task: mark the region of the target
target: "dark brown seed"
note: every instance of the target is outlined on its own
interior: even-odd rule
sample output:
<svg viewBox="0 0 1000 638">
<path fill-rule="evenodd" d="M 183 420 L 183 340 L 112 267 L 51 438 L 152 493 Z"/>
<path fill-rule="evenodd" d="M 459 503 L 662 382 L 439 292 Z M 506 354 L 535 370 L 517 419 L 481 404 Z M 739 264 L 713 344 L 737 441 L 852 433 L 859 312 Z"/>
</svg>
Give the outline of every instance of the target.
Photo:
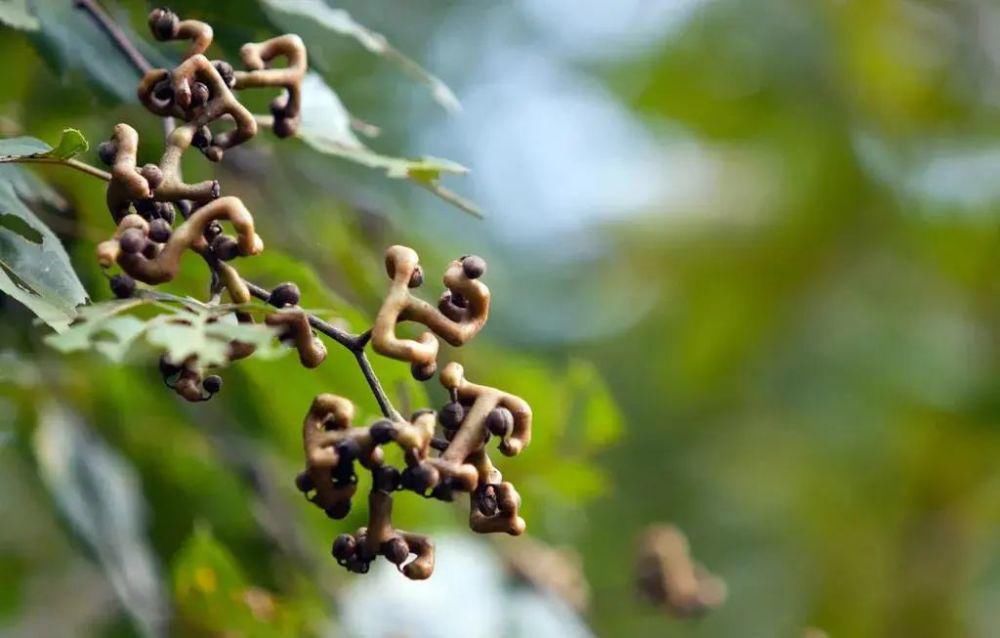
<svg viewBox="0 0 1000 638">
<path fill-rule="evenodd" d="M 459 428 L 465 415 L 465 409 L 459 402 L 451 402 L 442 407 L 438 415 L 438 419 L 443 428 L 447 430 L 455 430 Z"/>
<path fill-rule="evenodd" d="M 272 129 L 276 136 L 281 139 L 285 139 L 294 135 L 297 129 L 297 121 L 287 117 L 276 117 L 273 122 Z"/>
<path fill-rule="evenodd" d="M 487 266 L 484 259 L 475 255 L 470 255 L 463 258 L 461 262 L 465 276 L 470 279 L 477 279 L 485 274 Z"/>
<path fill-rule="evenodd" d="M 148 21 L 152 34 L 156 39 L 161 41 L 170 39 L 176 36 L 179 20 L 178 16 L 170 10 L 166 8 L 155 8 L 149 15 Z"/>
<path fill-rule="evenodd" d="M 197 129 L 192 138 L 192 146 L 202 150 L 206 148 L 211 144 L 213 137 L 212 133 L 208 126 L 202 126 Z"/>
<path fill-rule="evenodd" d="M 331 552 L 333 557 L 339 561 L 343 561 L 352 557 L 355 553 L 357 546 L 355 538 L 349 534 L 341 534 L 334 539 Z"/>
<path fill-rule="evenodd" d="M 295 481 L 296 486 L 299 491 L 306 493 L 313 490 L 315 486 L 310 476 L 305 472 L 297 474 Z"/>
<path fill-rule="evenodd" d="M 203 234 L 206 239 L 211 242 L 217 237 L 221 235 L 223 231 L 221 224 L 218 221 L 214 220 L 207 225 Z"/>
<path fill-rule="evenodd" d="M 409 555 L 409 548 L 406 542 L 401 537 L 394 537 L 383 543 L 381 550 L 382 554 L 392 563 L 396 565 L 402 564 Z"/>
<path fill-rule="evenodd" d="M 210 91 L 208 86 L 201 82 L 194 82 L 191 87 L 191 107 L 198 107 L 202 106 L 208 102 L 210 98 Z"/>
<path fill-rule="evenodd" d="M 213 252 L 221 261 L 229 261 L 235 258 L 239 255 L 239 248 L 236 239 L 227 235 L 219 235 L 212 241 L 211 246 Z"/>
<path fill-rule="evenodd" d="M 351 507 L 351 501 L 343 501 L 324 509 L 324 511 L 329 518 L 337 520 L 343 519 L 349 514 Z"/>
<path fill-rule="evenodd" d="M 142 230 L 135 228 L 129 228 L 119 237 L 119 244 L 122 251 L 126 253 L 133 254 L 138 253 L 143 250 L 146 244 L 146 237 Z"/>
<path fill-rule="evenodd" d="M 214 60 L 212 63 L 226 85 L 231 88 L 235 85 L 235 77 L 234 70 L 231 64 L 223 60 Z"/>
<path fill-rule="evenodd" d="M 422 268 L 419 266 L 417 266 L 411 275 L 408 285 L 409 288 L 416 288 L 422 285 L 424 281 L 424 276 Z"/>
<path fill-rule="evenodd" d="M 373 485 L 376 490 L 388 492 L 392 492 L 399 489 L 401 477 L 400 471 L 391 466 L 385 465 L 374 470 L 372 474 L 373 478 Z"/>
<path fill-rule="evenodd" d="M 223 385 L 223 379 L 218 375 L 209 375 L 204 379 L 202 384 L 204 389 L 210 394 L 217 394 L 221 389 Z"/>
<path fill-rule="evenodd" d="M 159 253 L 159 245 L 155 242 L 152 241 L 147 238 L 144 246 L 142 250 L 142 255 L 148 259 L 153 259 L 157 257 Z"/>
<path fill-rule="evenodd" d="M 149 238 L 155 242 L 162 243 L 168 241 L 172 233 L 172 229 L 169 223 L 164 219 L 155 219 L 150 223 Z"/>
<path fill-rule="evenodd" d="M 336 447 L 337 452 L 342 462 L 349 462 L 357 459 L 360 454 L 360 445 L 353 439 L 346 439 L 338 444 Z"/>
<path fill-rule="evenodd" d="M 101 162 L 110 167 L 114 163 L 117 152 L 117 149 L 115 143 L 109 140 L 101 143 L 98 148 L 98 155 Z"/>
<path fill-rule="evenodd" d="M 166 221 L 171 227 L 175 219 L 176 215 L 173 205 L 168 202 L 157 202 L 155 208 L 155 216 Z"/>
<path fill-rule="evenodd" d="M 383 444 L 388 442 L 394 438 L 397 430 L 391 421 L 383 419 L 373 424 L 369 430 L 370 435 L 373 441 L 378 444 Z"/>
<path fill-rule="evenodd" d="M 416 380 L 425 381 L 433 377 L 436 371 L 437 366 L 436 362 L 433 361 L 425 365 L 415 364 L 411 364 L 411 374 Z"/>
<path fill-rule="evenodd" d="M 269 304 L 278 308 L 298 305 L 300 301 L 300 291 L 297 285 L 292 282 L 285 282 L 277 286 L 272 290 L 268 299 Z"/>
<path fill-rule="evenodd" d="M 504 407 L 497 407 L 490 411 L 486 419 L 486 426 L 490 433 L 500 437 L 505 437 L 509 435 L 512 430 L 514 423 L 514 419 L 510 410 Z"/>
<path fill-rule="evenodd" d="M 120 299 L 124 299 L 132 297 L 136 289 L 136 281 L 131 277 L 124 274 L 119 274 L 112 277 L 109 281 L 110 289 L 115 296 Z"/>
</svg>

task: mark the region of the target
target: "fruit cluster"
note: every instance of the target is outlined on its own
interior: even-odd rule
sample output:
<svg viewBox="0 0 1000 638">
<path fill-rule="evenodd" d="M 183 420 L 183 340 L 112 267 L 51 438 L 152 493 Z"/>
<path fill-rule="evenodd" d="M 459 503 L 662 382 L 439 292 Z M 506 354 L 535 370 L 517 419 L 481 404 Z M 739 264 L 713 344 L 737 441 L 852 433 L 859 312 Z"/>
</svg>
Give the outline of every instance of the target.
<svg viewBox="0 0 1000 638">
<path fill-rule="evenodd" d="M 482 280 L 487 262 L 472 254 L 450 262 L 443 275 L 445 291 L 434 306 L 411 292 L 425 283 L 417 252 L 398 244 L 386 250 L 385 265 L 391 283 L 370 331 L 352 336 L 301 309 L 299 287 L 289 282 L 267 290 L 243 279 L 230 262 L 237 257 L 257 256 L 264 249 L 252 216 L 238 197 L 222 196 L 218 181 L 185 184 L 180 169 L 181 156 L 193 146 L 211 161 L 221 161 L 225 151 L 254 137 L 260 124 L 269 126 L 279 138 L 293 136 L 299 124 L 302 80 L 306 71 L 307 55 L 299 36 L 286 35 L 241 47 L 242 72 L 223 60 L 209 60 L 204 54 L 212 42 L 212 27 L 161 8 L 150 12 L 149 25 L 156 40 L 189 40 L 184 60 L 173 70 L 155 69 L 146 72 L 138 87 L 139 99 L 148 110 L 176 125 L 168 128 L 165 151 L 159 164 L 136 165 L 140 138 L 134 128 L 122 122 L 99 148 L 100 158 L 111 168 L 106 205 L 117 226 L 112 237 L 97 246 L 98 262 L 105 269 L 118 265 L 122 272 L 109 278 L 112 291 L 120 299 L 139 294 L 136 281 L 155 286 L 175 279 L 185 252 L 192 251 L 203 258 L 212 272 L 212 305 L 227 291 L 239 323 L 254 322 L 249 305 L 255 297 L 272 307 L 263 320 L 283 343 L 296 349 L 302 366 L 313 369 L 323 363 L 328 352 L 317 330 L 353 353 L 385 417 L 367 427 L 352 427 L 353 403 L 329 393 L 316 396 L 302 426 L 306 466 L 295 482 L 308 499 L 335 520 L 348 515 L 357 487 L 357 464 L 372 473 L 368 525 L 355 533 L 337 536 L 331 551 L 338 562 L 354 572 L 366 572 L 376 556 L 384 556 L 411 579 L 424 579 L 433 571 L 434 547 L 429 538 L 393 528 L 391 515 L 394 491 L 409 490 L 428 498 L 452 502 L 457 493 L 469 493 L 471 530 L 481 533 L 523 534 L 525 523 L 519 514 L 520 495 L 491 462 L 486 445 L 495 437 L 502 455 L 517 456 L 531 439 L 531 409 L 524 400 L 503 391 L 466 381 L 462 366 L 452 361 L 438 375 L 451 400 L 438 412 L 423 409 L 405 421 L 390 404 L 365 355 L 368 343 L 379 354 L 410 363 L 413 377 L 424 382 L 438 373 L 439 338 L 456 347 L 472 340 L 487 323 L 491 293 Z M 181 362 L 161 357 L 160 370 L 166 384 L 188 401 L 206 401 L 222 390 L 222 377 L 205 373 L 194 355 Z M 254 116 L 240 103 L 233 91 L 259 87 L 281 88 L 282 92 L 271 104 L 271 116 Z M 397 337 L 397 325 L 410 320 L 428 328 L 416 340 Z M 227 353 L 229 361 L 251 356 L 255 346 L 232 340 Z M 386 463 L 383 448 L 393 444 L 402 450 L 405 466 L 400 470 Z M 217 122 L 232 128 L 214 133 L 210 126 Z M 276 58 L 285 58 L 285 66 L 271 68 Z"/>
</svg>

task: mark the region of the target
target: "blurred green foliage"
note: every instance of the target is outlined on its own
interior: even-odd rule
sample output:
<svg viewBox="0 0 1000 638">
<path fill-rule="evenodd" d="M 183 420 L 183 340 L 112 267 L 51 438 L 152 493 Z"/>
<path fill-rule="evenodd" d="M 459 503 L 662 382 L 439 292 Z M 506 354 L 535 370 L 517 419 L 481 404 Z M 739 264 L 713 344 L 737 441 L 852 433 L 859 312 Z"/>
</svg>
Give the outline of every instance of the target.
<svg viewBox="0 0 1000 638">
<path fill-rule="evenodd" d="M 596 301 L 617 322 L 612 328 L 570 306 L 551 316 L 531 316 L 551 340 L 530 342 L 506 324 L 452 355 L 466 364 L 471 378 L 521 394 L 536 408 L 537 436 L 526 454 L 501 466 L 522 491 L 530 531 L 580 550 L 593 595 L 588 620 L 599 636 L 802 636 L 808 626 L 836 636 L 993 636 L 1000 626 L 1000 486 L 995 467 L 1000 448 L 1000 174 L 999 10 L 982 0 L 706 0 L 675 30 L 627 56 L 598 55 L 577 65 L 640 119 L 648 136 L 664 146 L 683 145 L 707 176 L 692 198 L 670 200 L 584 232 L 605 245 L 561 270 L 549 255 L 523 250 L 503 263 L 502 246 L 483 236 L 436 232 L 461 214 L 399 183 L 293 143 L 258 138 L 218 170 L 226 192 L 240 194 L 257 217 L 268 250 L 240 265 L 247 276 L 266 285 L 295 279 L 309 304 L 360 329 L 373 314 L 384 286 L 380 254 L 391 242 L 415 245 L 426 264 L 442 263 L 456 245 L 489 256 L 492 281 L 514 272 L 496 306 L 533 306 L 515 293 L 538 277 L 536 292 Z M 226 372 L 226 389 L 208 405 L 185 406 L 163 387 L 149 359 L 119 366 L 90 355 L 62 355 L 45 346 L 29 312 L 3 297 L 0 326 L 0 486 L 0 544 L 0 631 L 16 635 L 131 635 L 134 631 L 88 546 L 75 537 L 38 475 L 31 435 L 47 402 L 56 399 L 137 470 L 148 511 L 148 544 L 160 562 L 178 624 L 193 633 L 237 628 L 249 637 L 327 631 L 335 622 L 334 593 L 350 581 L 326 555 L 333 534 L 364 523 L 363 506 L 338 525 L 302 504 L 290 483 L 301 462 L 300 421 L 313 394 L 331 390 L 355 399 L 366 419 L 376 411 L 348 354 L 335 350 L 317 371 L 302 370 L 292 358 L 243 362 Z M 160 139 L 159 123 L 129 102 L 135 75 L 105 54 L 95 78 L 85 66 L 96 57 L 73 58 L 64 74 L 42 64 L 67 58 L 59 46 L 33 47 L 41 36 L 3 30 L 0 132 L 52 140 L 71 125 L 96 143 L 120 120 L 130 121 L 146 141 Z M 708 618 L 681 624 L 635 601 L 631 580 L 632 540 L 646 524 L 672 520 L 689 533 L 694 554 L 729 582 L 729 601 Z M 352 112 L 384 129 L 378 148 L 404 148 L 414 121 L 405 114 L 427 91 L 349 40 L 323 37 L 309 43 L 314 65 Z M 91 254 L 109 229 L 101 183 L 57 167 L 36 170 L 68 203 L 39 214 L 62 239 L 91 297 L 109 297 Z M 473 24 L 499 16 L 488 4 L 359 2 L 342 4 L 420 61 L 445 18 Z M 255 3 L 181 1 L 173 8 L 212 21 L 224 52 L 285 28 Z M 414 407 L 444 403 L 438 387 L 413 383 L 402 363 L 374 362 L 394 401 Z M 397 517 L 408 530 L 461 526 L 463 512 L 401 497 Z M 191 260 L 171 290 L 203 296 L 205 267 Z M 115 11 L 142 34 L 145 4 L 127 0 Z M 99 32 L 81 24 L 61 33 L 103 47 Z M 205 179 L 213 168 L 191 157 L 184 174 Z M 435 207 L 431 232 L 415 226 L 419 208 Z M 545 238 L 572 253 L 578 237 Z M 149 51 L 170 60 L 171 47 L 147 43 Z M 567 323 L 588 338 L 566 343 Z M 142 161 L 155 159 L 159 146 L 146 144 Z"/>
</svg>

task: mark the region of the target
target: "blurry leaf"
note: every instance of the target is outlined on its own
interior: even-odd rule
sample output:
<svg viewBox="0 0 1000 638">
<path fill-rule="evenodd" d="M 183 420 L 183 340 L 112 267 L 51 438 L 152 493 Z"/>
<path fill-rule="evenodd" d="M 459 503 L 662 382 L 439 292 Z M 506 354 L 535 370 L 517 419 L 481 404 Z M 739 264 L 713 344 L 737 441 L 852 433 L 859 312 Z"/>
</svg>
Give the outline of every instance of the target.
<svg viewBox="0 0 1000 638">
<path fill-rule="evenodd" d="M 32 137 L 18 137 L 14 138 L 7 138 L 0 140 L 0 157 L 19 157 L 45 154 L 52 150 L 51 146 L 42 141 Z"/>
<path fill-rule="evenodd" d="M 88 430 L 60 405 L 49 403 L 43 406 L 34 439 L 34 449 L 42 479 L 75 534 L 79 536 L 93 553 L 122 604 L 145 636 L 166 636 L 168 609 L 161 589 L 157 561 L 145 537 L 144 504 L 138 477 L 131 465 Z"/>
<path fill-rule="evenodd" d="M 0 213 L 0 228 L 4 228 L 13 232 L 19 235 L 28 241 L 38 244 L 42 243 L 43 237 L 41 233 L 29 225 L 23 218 L 10 214 L 4 213 Z"/>
<path fill-rule="evenodd" d="M 173 560 L 172 570 L 175 601 L 180 622 L 186 631 L 216 635 L 232 635 L 246 638 L 302 635 L 301 623 L 272 593 L 249 585 L 233 555 L 203 526 L 198 526 Z"/>
<path fill-rule="evenodd" d="M 255 356 L 266 358 L 282 354 L 285 350 L 275 346 L 276 329 L 261 323 L 239 324 L 231 313 L 222 314 L 228 307 L 219 308 L 208 306 L 200 308 L 189 305 L 171 306 L 160 304 L 167 311 L 144 321 L 133 316 L 119 316 L 122 312 L 166 298 L 165 294 L 122 301 L 112 301 L 89 306 L 82 310 L 76 322 L 62 334 L 51 335 L 45 340 L 49 345 L 64 353 L 93 349 L 116 362 L 122 361 L 132 344 L 142 336 L 150 344 L 163 350 L 169 360 L 178 364 L 195 355 L 200 365 L 206 367 L 227 364 L 230 342 L 236 340 L 254 345 L 257 349 Z M 181 304 L 187 300 L 177 298 Z"/>
<path fill-rule="evenodd" d="M 370 52 L 383 57 L 399 65 L 403 71 L 429 87 L 434 98 L 442 107 L 451 112 L 461 111 L 461 106 L 455 95 L 445 83 L 393 47 L 382 34 L 370 30 L 356 22 L 345 10 L 330 7 L 322 0 L 263 0 L 264 5 L 273 13 L 278 12 L 307 18 L 338 34 L 354 38 L 366 49 Z"/>
<path fill-rule="evenodd" d="M 34 31 L 39 28 L 39 21 L 29 12 L 27 4 L 27 0 L 0 0 L 0 22 L 11 27 L 23 30 Z"/>
<path fill-rule="evenodd" d="M 578 359 L 570 362 L 567 374 L 567 382 L 572 396 L 571 400 L 574 407 L 574 418 L 579 420 L 571 425 L 571 429 L 582 434 L 582 439 L 588 450 L 596 450 L 607 446 L 619 438 L 622 432 L 622 417 L 608 389 L 600 377 L 597 369 L 592 363 Z"/>
<path fill-rule="evenodd" d="M 60 139 L 55 148 L 42 141 L 32 137 L 25 137 L 9 138 L 0 140 L 0 161 L 8 161 L 13 158 L 24 157 L 52 158 L 62 160 L 68 159 L 89 149 L 89 144 L 79 129 L 67 128 L 62 131 Z"/>
<path fill-rule="evenodd" d="M 121 52 L 87 12 L 77 7 L 75 2 L 68 0 L 37 0 L 32 4 L 41 29 L 31 34 L 31 39 L 47 62 L 60 72 L 64 73 L 71 69 L 82 69 L 98 88 L 122 101 L 137 102 L 135 89 L 140 78 L 139 72 Z M 168 66 L 163 56 L 149 46 L 124 21 L 118 21 L 119 27 L 123 29 L 126 35 L 155 66 L 164 68 Z"/>
<path fill-rule="evenodd" d="M 58 159 L 68 159 L 80 153 L 86 152 L 89 148 L 88 142 L 79 130 L 71 128 L 63 129 L 61 137 L 56 147 L 50 152 L 45 155 Z"/>
<path fill-rule="evenodd" d="M 477 206 L 442 187 L 438 182 L 443 174 L 464 174 L 468 172 L 467 168 L 449 160 L 431 157 L 408 159 L 382 155 L 368 148 L 353 134 L 351 118 L 337 95 L 317 73 L 309 73 L 302 82 L 302 101 L 301 124 L 297 135 L 316 150 L 343 158 L 370 168 L 385 170 L 387 177 L 398 179 L 409 179 L 463 210 L 477 216 L 482 214 Z"/>
<path fill-rule="evenodd" d="M 0 214 L 17 217 L 33 232 L 13 232 L 10 222 L 0 225 L 0 289 L 26 306 L 58 332 L 64 330 L 74 315 L 74 308 L 87 301 L 87 295 L 70 263 L 69 258 L 58 239 L 21 200 L 11 183 L 0 181 Z M 36 233 L 40 240 L 34 241 Z"/>
</svg>

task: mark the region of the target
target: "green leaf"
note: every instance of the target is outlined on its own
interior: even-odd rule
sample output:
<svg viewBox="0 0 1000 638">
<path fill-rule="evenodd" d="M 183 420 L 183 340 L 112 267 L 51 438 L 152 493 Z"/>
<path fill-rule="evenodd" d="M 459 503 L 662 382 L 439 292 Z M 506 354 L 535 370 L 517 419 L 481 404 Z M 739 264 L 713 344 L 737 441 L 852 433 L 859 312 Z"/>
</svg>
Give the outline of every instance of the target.
<svg viewBox="0 0 1000 638">
<path fill-rule="evenodd" d="M 266 358 L 279 356 L 286 351 L 275 344 L 276 330 L 264 324 L 238 324 L 229 306 L 218 307 L 203 305 L 196 306 L 188 300 L 157 294 L 147 294 L 147 296 L 129 300 L 105 302 L 82 308 L 74 325 L 60 335 L 50 335 L 46 340 L 49 345 L 64 353 L 89 350 L 94 350 L 116 362 L 123 361 L 130 348 L 140 339 L 164 352 L 169 360 L 178 364 L 195 355 L 200 365 L 206 367 L 226 365 L 230 341 L 236 340 L 256 346 L 255 356 Z M 132 315 L 120 316 L 125 312 L 152 303 L 167 311 L 144 321 Z M 174 305 L 165 304 L 164 299 L 170 299 Z"/>
<path fill-rule="evenodd" d="M 89 148 L 89 144 L 83 135 L 78 129 L 68 128 L 63 130 L 61 137 L 56 147 L 45 156 L 60 159 L 68 159 L 80 153 L 86 152 Z"/>
<path fill-rule="evenodd" d="M 27 0 L 0 0 L 0 22 L 8 26 L 18 29 L 29 31 L 34 31 L 38 30 L 40 25 L 38 20 L 29 10 L 27 4 Z"/>
<path fill-rule="evenodd" d="M 89 144 L 81 132 L 73 128 L 63 129 L 60 139 L 55 148 L 44 142 L 32 137 L 25 137 L 9 138 L 0 140 L 0 161 L 12 161 L 18 158 L 48 158 L 60 160 L 66 160 L 89 149 Z"/>
<path fill-rule="evenodd" d="M 567 374 L 567 383 L 572 396 L 572 403 L 575 407 L 574 417 L 577 421 L 574 425 L 574 429 L 582 433 L 582 440 L 590 450 L 598 450 L 607 446 L 620 438 L 623 430 L 622 417 L 610 392 L 601 378 L 597 369 L 592 363 L 577 359 L 570 362 Z"/>
<path fill-rule="evenodd" d="M 347 11 L 329 6 L 322 0 L 263 0 L 264 5 L 271 16 L 281 23 L 281 14 L 285 14 L 305 18 L 313 21 L 336 34 L 353 38 L 367 50 L 396 64 L 406 73 L 420 82 L 428 86 L 435 101 L 451 113 L 461 111 L 461 106 L 456 96 L 444 82 L 391 45 L 383 35 L 371 30 L 356 22 Z"/>
<path fill-rule="evenodd" d="M 370 149 L 357 138 L 352 129 L 350 116 L 337 95 L 318 74 L 310 72 L 303 80 L 301 122 L 297 135 L 310 146 L 321 152 L 337 156 L 370 168 L 384 170 L 388 177 L 396 179 L 408 179 L 461 209 L 476 216 L 482 216 L 481 210 L 473 203 L 451 192 L 438 183 L 443 174 L 463 175 L 469 172 L 467 168 L 450 160 L 432 157 L 409 159 L 383 155 Z"/>
<path fill-rule="evenodd" d="M 52 147 L 39 139 L 32 137 L 24 136 L 20 137 L 0 139 L 0 157 L 19 157 L 43 155 L 51 151 Z"/>
<path fill-rule="evenodd" d="M 0 182 L 0 216 L 18 218 L 19 222 L 7 221 L 0 225 L 0 290 L 26 306 L 56 331 L 64 331 L 75 315 L 75 307 L 86 302 L 87 295 L 70 263 L 69 258 L 58 239 L 48 228 L 22 201 L 11 182 Z"/>
<path fill-rule="evenodd" d="M 167 601 L 160 583 L 159 565 L 146 536 L 145 525 L 146 505 L 136 469 L 123 457 L 105 443 L 70 410 L 60 404 L 46 403 L 41 407 L 33 444 L 39 474 L 61 513 L 76 536 L 81 539 L 101 568 L 121 604 L 134 620 L 143 636 L 164 635 L 169 613 Z"/>
</svg>

